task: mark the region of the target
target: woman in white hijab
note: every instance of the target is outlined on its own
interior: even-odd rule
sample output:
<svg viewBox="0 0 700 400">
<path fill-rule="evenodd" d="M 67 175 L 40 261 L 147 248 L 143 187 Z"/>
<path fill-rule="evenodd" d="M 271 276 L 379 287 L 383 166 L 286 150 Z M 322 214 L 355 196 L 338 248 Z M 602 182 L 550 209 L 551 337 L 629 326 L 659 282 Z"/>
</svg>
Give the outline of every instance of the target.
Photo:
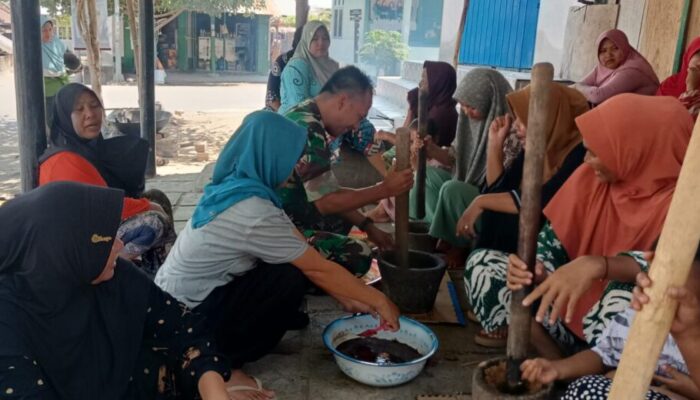
<svg viewBox="0 0 700 400">
<path fill-rule="evenodd" d="M 332 74 L 339 69 L 339 63 L 329 57 L 330 35 L 325 25 L 319 21 L 309 21 L 303 28 L 302 37 L 296 48 L 294 55 L 283 71 L 281 78 L 281 105 L 278 112 L 284 114 L 291 108 L 308 98 L 315 97 Z"/>
</svg>

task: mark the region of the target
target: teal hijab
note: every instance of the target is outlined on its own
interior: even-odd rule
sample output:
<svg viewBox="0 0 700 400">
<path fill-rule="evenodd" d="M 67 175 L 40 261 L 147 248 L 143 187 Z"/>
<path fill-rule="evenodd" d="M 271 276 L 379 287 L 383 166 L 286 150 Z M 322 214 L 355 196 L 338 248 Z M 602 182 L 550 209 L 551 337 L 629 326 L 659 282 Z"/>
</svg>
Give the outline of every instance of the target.
<svg viewBox="0 0 700 400">
<path fill-rule="evenodd" d="M 218 215 L 237 203 L 252 197 L 258 197 L 269 200 L 279 208 L 283 207 L 275 191 L 291 174 L 304 149 L 307 139 L 307 131 L 283 116 L 269 111 L 257 111 L 246 116 L 241 125 L 226 145 L 220 154 L 213 173 L 212 182 L 205 187 L 203 196 L 196 207 L 192 219 L 192 227 L 199 228 L 211 221 Z"/>
<path fill-rule="evenodd" d="M 45 16 L 41 16 L 41 27 L 43 28 L 45 24 L 51 22 L 54 26 L 54 33 L 53 37 L 49 42 L 45 43 L 42 42 L 42 66 L 44 71 L 49 71 L 55 75 L 65 74 L 64 54 L 66 50 L 65 46 L 57 36 L 54 21 Z"/>
</svg>

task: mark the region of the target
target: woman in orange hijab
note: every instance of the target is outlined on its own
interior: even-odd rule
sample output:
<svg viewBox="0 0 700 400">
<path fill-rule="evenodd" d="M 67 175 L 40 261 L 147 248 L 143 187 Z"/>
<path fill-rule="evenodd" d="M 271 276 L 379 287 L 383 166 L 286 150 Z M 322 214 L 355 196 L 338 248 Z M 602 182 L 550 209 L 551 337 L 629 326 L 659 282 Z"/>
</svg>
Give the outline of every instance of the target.
<svg viewBox="0 0 700 400">
<path fill-rule="evenodd" d="M 578 168 L 545 208 L 544 213 L 548 221 L 542 229 L 538 239 L 538 260 L 535 276 L 524 270 L 522 261 L 515 255 L 510 256 L 507 274 L 508 287 L 513 290 L 534 282 L 537 287 L 524 301 L 527 306 L 542 298 L 535 318 L 549 330 L 549 336 L 569 348 L 582 340 L 594 345 L 610 318 L 628 306 L 635 276 L 644 262 L 640 253 L 621 253 L 630 250 L 649 251 L 660 233 L 672 197 L 694 123 L 685 108 L 675 99 L 627 94 L 615 97 L 576 119 L 587 150 L 585 164 Z M 562 355 L 542 329 L 536 329 L 533 341 L 542 355 L 553 358 Z M 509 292 L 502 296 L 504 308 L 510 300 Z"/>
</svg>

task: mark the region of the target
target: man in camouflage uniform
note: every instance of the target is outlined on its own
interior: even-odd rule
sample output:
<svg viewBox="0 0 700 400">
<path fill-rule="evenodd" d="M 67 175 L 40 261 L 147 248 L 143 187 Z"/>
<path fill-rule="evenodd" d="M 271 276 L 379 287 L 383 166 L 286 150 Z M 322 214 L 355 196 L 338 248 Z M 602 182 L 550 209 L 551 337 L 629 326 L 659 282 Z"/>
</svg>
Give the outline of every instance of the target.
<svg viewBox="0 0 700 400">
<path fill-rule="evenodd" d="M 341 135 L 354 135 L 365 121 L 372 104 L 373 89 L 369 78 L 356 67 L 350 66 L 338 70 L 325 84 L 318 96 L 304 101 L 288 111 L 285 116 L 308 130 L 307 146 L 287 184 L 278 191 L 283 203 L 285 211 L 311 244 L 324 256 L 344 266 L 357 275 L 362 275 L 370 268 L 371 254 L 369 246 L 364 242 L 346 237 L 354 224 L 367 233 L 369 239 L 382 249 L 394 247 L 391 236 L 374 226 L 373 221 L 359 212 L 358 208 L 407 192 L 413 186 L 413 173 L 409 170 L 400 172 L 390 171 L 382 183 L 363 189 L 347 189 L 340 186 L 331 168 L 337 156 L 337 144 L 340 140 L 357 141 L 351 136 L 346 138 Z M 372 143 L 364 144 L 365 154 L 371 154 Z"/>
</svg>

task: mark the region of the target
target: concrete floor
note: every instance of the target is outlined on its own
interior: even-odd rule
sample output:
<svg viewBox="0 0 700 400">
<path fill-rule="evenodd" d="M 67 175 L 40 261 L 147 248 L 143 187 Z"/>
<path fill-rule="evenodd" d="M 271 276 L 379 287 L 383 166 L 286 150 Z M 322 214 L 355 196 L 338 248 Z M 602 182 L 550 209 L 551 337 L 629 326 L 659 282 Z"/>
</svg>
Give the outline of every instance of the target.
<svg viewBox="0 0 700 400">
<path fill-rule="evenodd" d="M 336 302 L 328 296 L 308 296 L 306 307 L 311 319 L 310 326 L 303 330 L 288 333 L 273 353 L 252 364 L 245 366 L 245 370 L 261 379 L 268 388 L 275 390 L 279 399 L 288 400 L 340 400 L 377 399 L 386 400 L 415 399 L 417 395 L 471 393 L 471 377 L 474 369 L 480 361 L 495 357 L 503 352 L 484 348 L 474 344 L 473 339 L 476 329 L 474 323 L 466 327 L 445 325 L 430 325 L 440 340 L 439 350 L 429 361 L 424 371 L 414 380 L 401 386 L 392 388 L 377 388 L 366 386 L 345 376 L 336 365 L 331 353 L 324 347 L 321 336 L 324 328 L 329 323 L 345 314 L 338 307 Z M 451 274 L 456 282 L 460 282 L 459 278 L 460 272 Z"/>
</svg>

